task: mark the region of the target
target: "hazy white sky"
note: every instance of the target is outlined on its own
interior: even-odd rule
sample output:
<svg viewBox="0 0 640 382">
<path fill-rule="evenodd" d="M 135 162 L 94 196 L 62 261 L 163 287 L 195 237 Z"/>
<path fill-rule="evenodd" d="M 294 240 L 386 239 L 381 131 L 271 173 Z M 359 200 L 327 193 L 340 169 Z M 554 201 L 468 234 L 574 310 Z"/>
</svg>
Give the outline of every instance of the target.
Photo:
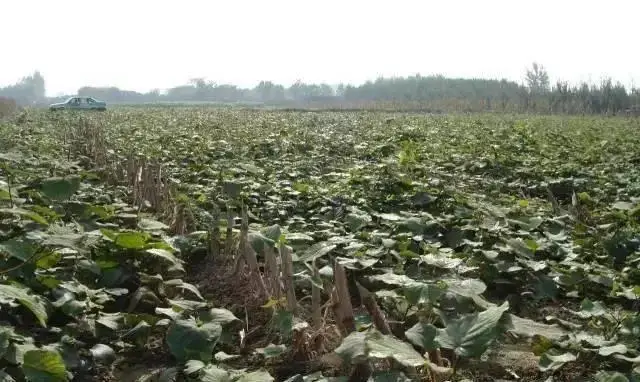
<svg viewBox="0 0 640 382">
<path fill-rule="evenodd" d="M 359 83 L 382 75 L 443 74 L 447 76 L 505 78 L 520 81 L 527 66 L 535 59 L 546 66 L 552 79 L 561 78 L 571 81 L 597 81 L 607 75 L 628 85 L 640 85 L 640 52 L 637 47 L 640 0 L 534 0 L 421 0 L 368 1 L 352 0 L 183 0 L 179 1 L 147 0 L 60 0 L 3 0 L 0 9 L 0 34 L 4 36 L 0 50 L 0 86 L 10 84 L 37 69 L 45 77 L 48 94 L 73 93 L 83 85 L 103 86 L 110 85 L 142 91 L 179 85 L 194 77 L 204 77 L 219 82 L 251 87 L 263 78 L 287 85 L 298 79 L 308 82 Z"/>
</svg>

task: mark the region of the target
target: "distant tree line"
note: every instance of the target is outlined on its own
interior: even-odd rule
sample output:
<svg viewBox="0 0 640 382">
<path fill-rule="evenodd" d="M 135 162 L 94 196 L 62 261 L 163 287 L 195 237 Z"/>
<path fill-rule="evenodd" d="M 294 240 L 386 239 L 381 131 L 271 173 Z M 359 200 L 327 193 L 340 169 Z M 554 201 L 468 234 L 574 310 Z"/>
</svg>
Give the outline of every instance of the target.
<svg viewBox="0 0 640 382">
<path fill-rule="evenodd" d="M 43 76 L 37 71 L 31 75 L 23 78 L 15 84 L 0 89 L 0 97 L 12 98 L 17 104 L 23 105 L 36 104 L 47 100 L 45 93 L 45 82 Z"/>
<path fill-rule="evenodd" d="M 286 107 L 363 108 L 416 109 L 428 111 L 485 111 L 584 114 L 618 114 L 640 107 L 640 89 L 628 89 L 620 83 L 605 78 L 598 84 L 587 84 L 571 85 L 564 81 L 558 81 L 551 86 L 546 69 L 535 62 L 525 75 L 525 82 L 521 84 L 510 80 L 448 78 L 440 75 L 381 78 L 358 85 L 342 84 L 335 86 L 324 84 L 307 84 L 299 81 L 288 87 L 268 81 L 263 81 L 253 88 L 243 88 L 228 84 L 219 84 L 200 78 L 191 79 L 187 84 L 163 91 L 157 90 L 145 93 L 124 90 L 114 87 L 81 87 L 76 95 L 94 97 L 112 103 L 212 102 L 223 103 L 255 103 Z M 44 97 L 44 78 L 37 72 L 14 85 L 0 89 L 0 96 L 12 97 L 20 104 L 31 104 L 52 100 Z"/>
</svg>

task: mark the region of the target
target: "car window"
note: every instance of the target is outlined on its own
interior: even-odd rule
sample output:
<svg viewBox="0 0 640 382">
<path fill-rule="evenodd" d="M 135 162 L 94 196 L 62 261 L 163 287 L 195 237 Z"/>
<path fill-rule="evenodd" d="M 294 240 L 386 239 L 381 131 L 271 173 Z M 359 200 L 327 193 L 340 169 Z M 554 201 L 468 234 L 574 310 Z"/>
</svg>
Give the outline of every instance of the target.
<svg viewBox="0 0 640 382">
<path fill-rule="evenodd" d="M 86 98 L 86 102 L 90 104 L 94 102 L 95 101 L 91 98 Z"/>
</svg>

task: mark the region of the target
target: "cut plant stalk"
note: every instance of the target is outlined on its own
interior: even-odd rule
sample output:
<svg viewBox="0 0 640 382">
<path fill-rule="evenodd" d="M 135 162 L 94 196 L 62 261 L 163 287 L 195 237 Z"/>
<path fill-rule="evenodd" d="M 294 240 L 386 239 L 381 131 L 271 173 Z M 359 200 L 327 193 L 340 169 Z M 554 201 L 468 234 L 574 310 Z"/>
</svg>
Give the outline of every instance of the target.
<svg viewBox="0 0 640 382">
<path fill-rule="evenodd" d="M 210 261 L 214 261 L 220 258 L 220 229 L 217 223 L 219 218 L 216 216 L 214 219 L 214 225 L 209 230 L 209 251 Z"/>
<path fill-rule="evenodd" d="M 314 329 L 319 330 L 323 324 L 321 308 L 321 289 L 317 286 L 315 282 L 312 282 L 312 318 Z M 315 259 L 312 264 L 313 274 L 313 279 L 318 282 L 321 282 L 319 270 L 316 265 Z"/>
<path fill-rule="evenodd" d="M 230 206 L 227 206 L 227 223 L 225 241 L 225 250 L 224 256 L 228 257 L 232 256 L 233 240 L 232 241 L 233 235 L 234 217 Z"/>
<path fill-rule="evenodd" d="M 375 327 L 383 334 L 391 334 L 391 330 L 384 313 L 380 308 L 375 299 L 375 296 L 371 293 L 359 283 L 356 282 L 363 304 L 366 308 L 368 312 L 372 317 Z"/>
<path fill-rule="evenodd" d="M 295 313 L 297 309 L 297 301 L 295 291 L 295 286 L 293 282 L 293 263 L 291 253 L 287 245 L 282 243 L 280 246 L 280 254 L 282 262 L 283 275 L 283 279 L 286 292 L 287 300 L 287 307 L 289 311 Z"/>
<path fill-rule="evenodd" d="M 263 297 L 269 298 L 269 293 L 260 271 L 257 259 L 257 255 L 248 241 L 248 214 L 246 205 L 243 204 L 242 207 L 240 240 L 239 245 L 239 257 L 243 257 L 249 269 L 250 277 L 252 277 L 258 285 Z"/>
<path fill-rule="evenodd" d="M 271 297 L 275 297 L 278 301 L 282 295 L 281 278 L 280 271 L 277 258 L 278 252 L 275 248 L 267 248 L 264 253 L 267 267 L 267 272 L 269 283 Z"/>
<path fill-rule="evenodd" d="M 346 274 L 343 266 L 337 261 L 335 261 L 334 270 L 335 296 L 337 298 L 338 306 L 340 313 L 342 327 L 346 330 L 347 335 L 356 330 L 355 319 L 353 313 L 353 308 L 351 302 L 351 297 L 348 288 L 348 284 Z"/>
</svg>

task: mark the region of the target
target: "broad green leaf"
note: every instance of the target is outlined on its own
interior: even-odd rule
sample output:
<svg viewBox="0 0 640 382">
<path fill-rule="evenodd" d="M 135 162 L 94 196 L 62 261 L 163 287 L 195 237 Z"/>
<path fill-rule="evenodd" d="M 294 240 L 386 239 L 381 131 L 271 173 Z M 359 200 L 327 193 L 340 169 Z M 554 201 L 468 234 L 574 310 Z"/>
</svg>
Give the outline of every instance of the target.
<svg viewBox="0 0 640 382">
<path fill-rule="evenodd" d="M 249 163 L 239 163 L 238 166 L 255 175 L 260 175 L 264 173 L 264 170 L 257 166 L 257 165 Z"/>
<path fill-rule="evenodd" d="M 534 285 L 534 298 L 541 300 L 555 298 L 557 294 L 558 290 L 558 286 L 553 279 L 545 275 L 541 275 L 537 276 L 534 276 L 533 287 Z"/>
<path fill-rule="evenodd" d="M 376 264 L 379 260 L 375 258 L 367 258 L 360 256 L 361 257 L 352 258 L 336 257 L 335 259 L 342 265 L 347 269 L 358 270 L 362 270 L 370 268 Z"/>
<path fill-rule="evenodd" d="M 53 307 L 61 309 L 61 311 L 70 316 L 75 316 L 79 315 L 84 312 L 87 307 L 86 301 L 81 302 L 76 299 L 74 294 L 70 292 L 65 292 L 59 299 L 52 303 Z"/>
<path fill-rule="evenodd" d="M 625 211 L 633 209 L 633 204 L 628 202 L 622 201 L 618 201 L 612 205 L 612 208 L 620 210 L 625 210 Z"/>
<path fill-rule="evenodd" d="M 7 373 L 4 371 L 0 371 L 0 382 L 15 382 L 15 379 Z"/>
<path fill-rule="evenodd" d="M 419 282 L 413 282 L 403 286 L 403 288 L 405 297 L 409 303 L 413 305 L 422 304 L 435 304 L 445 291 L 444 289 L 435 284 L 430 284 Z"/>
<path fill-rule="evenodd" d="M 240 355 L 231 355 L 226 353 L 222 351 L 218 351 L 214 356 L 214 359 L 219 362 L 224 362 L 240 358 Z"/>
<path fill-rule="evenodd" d="M 169 304 L 173 307 L 176 307 L 182 310 L 192 311 L 204 308 L 207 306 L 207 303 L 202 301 L 195 301 L 183 299 L 179 299 L 171 300 L 173 299 L 168 299 Z"/>
<path fill-rule="evenodd" d="M 427 229 L 427 225 L 419 218 L 415 217 L 411 217 L 399 222 L 398 223 L 398 228 L 404 231 L 408 231 L 414 234 L 423 234 Z"/>
<path fill-rule="evenodd" d="M 38 258 L 35 263 L 36 267 L 40 269 L 49 269 L 54 267 L 62 258 L 62 254 L 58 252 L 49 252 L 51 253 L 46 253 Z"/>
<path fill-rule="evenodd" d="M 176 285 L 176 287 L 182 289 L 190 291 L 193 294 L 200 299 L 204 301 L 205 300 L 195 285 L 189 283 L 183 282 L 179 283 L 181 284 Z M 174 280 L 169 280 L 172 281 Z"/>
<path fill-rule="evenodd" d="M 515 254 L 522 256 L 529 259 L 534 259 L 534 253 L 531 249 L 527 244 L 527 243 L 520 239 L 509 239 L 506 243 Z"/>
<path fill-rule="evenodd" d="M 22 162 L 26 159 L 25 154 L 25 153 L 17 151 L 11 150 L 12 151 L 4 152 L 0 153 L 0 160 L 9 162 L 10 163 L 17 163 Z"/>
<path fill-rule="evenodd" d="M 508 303 L 505 303 L 500 306 L 490 307 L 483 312 L 465 315 L 458 319 L 448 322 L 446 328 L 442 329 L 438 329 L 436 340 L 441 347 L 453 350 L 459 357 L 477 357 L 484 353 L 491 343 L 499 334 L 498 330 L 500 321 L 503 315 L 508 309 Z"/>
<path fill-rule="evenodd" d="M 177 311 L 172 308 L 162 308 L 156 307 L 155 309 L 155 313 L 158 314 L 162 314 L 167 316 L 174 320 L 181 316 L 181 312 Z"/>
<path fill-rule="evenodd" d="M 585 343 L 593 347 L 603 347 L 610 346 L 614 345 L 614 342 L 605 338 L 605 337 L 592 332 L 591 333 L 582 331 L 575 333 L 571 333 L 569 337 L 572 342 L 579 343 Z"/>
<path fill-rule="evenodd" d="M 204 298 L 200 293 L 198 289 L 193 284 L 187 283 L 180 279 L 174 279 L 164 282 L 165 286 L 169 286 L 188 290 L 201 300 L 204 300 Z"/>
<path fill-rule="evenodd" d="M 445 242 L 447 246 L 454 249 L 459 247 L 463 244 L 465 237 L 464 232 L 460 229 L 454 227 L 446 232 L 444 236 Z"/>
<path fill-rule="evenodd" d="M 406 331 L 405 330 L 405 335 L 410 342 L 416 346 L 422 347 L 425 351 L 436 349 L 438 346 L 435 340 L 437 333 L 437 328 L 430 324 L 422 323 L 418 322 L 412 327 Z"/>
<path fill-rule="evenodd" d="M 463 262 L 462 259 L 454 258 L 449 257 L 440 255 L 440 256 L 435 255 L 431 254 L 420 256 L 420 261 L 431 266 L 442 269 L 453 269 L 459 266 Z"/>
<path fill-rule="evenodd" d="M 403 217 L 399 215 L 391 213 L 382 213 L 376 215 L 381 219 L 390 221 L 395 222 L 403 220 Z"/>
<path fill-rule="evenodd" d="M 565 353 L 559 354 L 550 350 L 542 355 L 539 361 L 539 369 L 544 372 L 549 371 L 554 371 L 559 369 L 566 363 L 575 361 L 577 358 L 574 354 L 570 353 Z"/>
<path fill-rule="evenodd" d="M 629 379 L 623 374 L 618 372 L 608 371 L 599 371 L 594 377 L 594 382 L 629 382 Z"/>
<path fill-rule="evenodd" d="M 354 365 L 362 362 L 368 360 L 368 348 L 366 345 L 368 331 L 356 332 L 353 332 L 343 339 L 341 345 L 334 351 L 349 363 Z"/>
<path fill-rule="evenodd" d="M 251 373 L 245 373 L 236 380 L 236 382 L 271 382 L 275 380 L 267 371 L 261 370 L 250 372 Z"/>
<path fill-rule="evenodd" d="M 365 226 L 371 221 L 371 217 L 367 214 L 363 213 L 350 213 L 345 216 L 345 221 L 349 227 L 351 232 L 355 232 L 359 230 Z"/>
<path fill-rule="evenodd" d="M 581 303 L 581 310 L 575 313 L 581 317 L 584 318 L 599 317 L 603 316 L 607 313 L 606 309 L 602 303 L 598 301 L 593 302 L 588 299 L 584 299 Z"/>
<path fill-rule="evenodd" d="M 602 347 L 598 350 L 598 354 L 602 356 L 609 356 L 613 354 L 626 354 L 628 350 L 628 348 L 623 344 L 619 344 L 615 345 Z"/>
<path fill-rule="evenodd" d="M 487 287 L 485 283 L 480 280 L 476 279 L 466 279 L 462 280 L 454 279 L 444 279 L 440 281 L 442 281 L 447 285 L 447 289 L 450 291 L 465 297 L 474 298 L 472 297 L 478 296 L 484 293 Z"/>
<path fill-rule="evenodd" d="M 306 242 L 312 242 L 314 241 L 313 237 L 303 233 L 298 233 L 292 232 L 294 233 L 286 233 L 285 236 L 287 242 L 292 243 L 301 242 L 299 243 Z"/>
<path fill-rule="evenodd" d="M 4 356 L 6 360 L 13 364 L 22 364 L 24 361 L 24 355 L 29 351 L 39 349 L 33 344 L 33 338 L 27 337 L 25 343 L 21 343 L 13 342 Z"/>
<path fill-rule="evenodd" d="M 209 322 L 218 324 L 223 326 L 236 321 L 240 321 L 232 312 L 226 309 L 218 308 L 212 308 L 206 312 L 201 314 L 200 319 L 205 322 Z"/>
<path fill-rule="evenodd" d="M 229 372 L 214 365 L 208 365 L 201 370 L 202 375 L 200 377 L 199 382 L 229 382 L 232 380 Z"/>
<path fill-rule="evenodd" d="M 123 326 L 124 317 L 122 313 L 110 313 L 100 312 L 99 317 L 96 322 L 114 331 L 118 330 Z"/>
<path fill-rule="evenodd" d="M 121 339 L 125 339 L 128 341 L 132 341 L 140 346 L 144 346 L 148 339 L 150 333 L 153 327 L 143 319 L 132 328 L 125 333 L 121 335 Z"/>
<path fill-rule="evenodd" d="M 372 281 L 377 282 L 381 282 L 387 285 L 396 286 L 403 286 L 409 284 L 415 283 L 415 281 L 409 277 L 405 275 L 400 275 L 389 272 L 381 274 L 368 277 Z"/>
<path fill-rule="evenodd" d="M 25 262 L 32 258 L 37 251 L 37 247 L 27 239 L 23 237 L 16 237 L 0 243 L 0 253 L 13 257 Z"/>
<path fill-rule="evenodd" d="M 123 232 L 117 234 L 114 241 L 115 245 L 123 248 L 130 249 L 143 249 L 146 245 L 148 239 L 148 235 L 144 233 L 140 232 Z"/>
<path fill-rule="evenodd" d="M 229 181 L 227 181 L 223 183 L 223 191 L 229 198 L 234 199 L 240 196 L 241 190 L 242 192 L 243 185 L 240 183 Z"/>
<path fill-rule="evenodd" d="M 176 320 L 170 327 L 166 336 L 166 341 L 171 352 L 179 361 L 185 362 L 188 360 L 200 360 L 204 362 L 209 362 L 213 355 L 213 349 L 216 342 L 222 333 L 222 327 L 216 323 L 209 323 L 199 326 L 192 320 Z"/>
<path fill-rule="evenodd" d="M 552 340 L 558 341 L 563 337 L 568 334 L 568 331 L 557 325 L 550 325 L 519 317 L 512 314 L 508 314 L 510 321 L 511 327 L 508 331 L 523 337 L 531 337 L 536 335 L 545 337 Z"/>
<path fill-rule="evenodd" d="M 523 229 L 527 231 L 532 231 L 536 229 L 541 225 L 544 220 L 540 217 L 522 217 L 515 219 L 510 219 L 509 222 L 515 224 L 519 226 Z"/>
<path fill-rule="evenodd" d="M 623 360 L 632 364 L 638 365 L 639 363 L 640 365 L 640 355 L 638 355 L 634 357 L 628 357 L 624 355 L 620 354 L 615 354 L 614 356 L 616 359 Z"/>
<path fill-rule="evenodd" d="M 40 189 L 45 196 L 52 200 L 61 201 L 67 200 L 80 189 L 80 176 L 68 177 L 70 178 L 54 177 L 45 179 L 42 181 Z"/>
<path fill-rule="evenodd" d="M 139 228 L 144 231 L 159 231 L 164 230 L 169 228 L 167 225 L 161 222 L 154 220 L 145 218 L 141 218 L 138 224 L 138 228 Z"/>
<path fill-rule="evenodd" d="M 12 214 L 18 216 L 25 217 L 37 223 L 44 225 L 49 225 L 48 221 L 42 216 L 36 212 L 21 208 L 13 207 L 15 208 L 0 208 L 0 213 L 8 214 Z"/>
<path fill-rule="evenodd" d="M 270 344 L 270 345 L 264 348 L 258 348 L 257 347 L 256 352 L 263 355 L 266 358 L 271 358 L 278 357 L 286 352 L 287 347 L 285 346 L 287 345 L 278 345 Z"/>
<path fill-rule="evenodd" d="M 284 382 L 305 382 L 306 380 L 314 382 L 327 382 L 329 381 L 325 378 L 323 379 L 319 379 L 323 377 L 322 372 L 315 372 L 315 373 L 308 375 L 304 377 L 300 374 L 296 374 L 283 381 Z"/>
<path fill-rule="evenodd" d="M 326 242 L 321 242 L 316 244 L 315 244 L 309 248 L 300 255 L 299 254 L 298 260 L 302 262 L 310 262 L 322 257 L 326 255 L 335 249 L 337 245 Z"/>
<path fill-rule="evenodd" d="M 157 382 L 177 382 L 178 375 L 179 371 L 178 368 L 174 367 L 169 367 L 171 368 L 166 368 L 162 369 L 158 376 Z"/>
<path fill-rule="evenodd" d="M 273 320 L 273 324 L 278 332 L 286 339 L 289 339 L 292 335 L 294 323 L 293 322 L 294 318 L 293 313 L 287 310 L 283 309 L 277 309 L 274 313 Z"/>
<path fill-rule="evenodd" d="M 548 338 L 541 335 L 534 335 L 531 342 L 531 349 L 534 355 L 539 356 L 550 350 L 554 346 L 552 341 Z"/>
<path fill-rule="evenodd" d="M 68 381 L 66 367 L 63 358 L 57 351 L 49 350 L 29 350 L 24 355 L 24 362 L 22 366 L 23 373 L 28 381 L 39 382 L 59 382 Z"/>
<path fill-rule="evenodd" d="M 249 243 L 253 249 L 257 253 L 264 253 L 267 248 L 271 248 L 275 246 L 276 241 L 269 238 L 265 236 L 259 232 L 248 232 L 248 239 Z"/>
<path fill-rule="evenodd" d="M 62 229 L 57 229 L 47 235 L 43 240 L 43 244 L 54 247 L 58 247 L 74 249 L 79 249 L 82 242 L 85 237 L 84 235 L 71 232 L 59 232 L 62 231 L 66 231 L 66 227 Z"/>
<path fill-rule="evenodd" d="M 0 284 L 0 298 L 5 298 L 14 299 L 20 302 L 25 307 L 31 311 L 37 319 L 41 326 L 46 327 L 46 322 L 48 318 L 47 309 L 45 304 L 46 300 L 43 300 L 40 296 L 36 295 L 28 294 L 28 289 L 10 285 Z"/>
<path fill-rule="evenodd" d="M 10 344 L 11 337 L 14 335 L 13 329 L 12 329 L 5 327 L 0 327 L 0 358 L 1 358 L 5 355 L 9 348 Z"/>
<path fill-rule="evenodd" d="M 281 227 L 276 224 L 265 228 L 261 230 L 262 235 L 269 239 L 273 241 L 274 243 L 278 241 L 282 233 L 281 231 Z"/>
<path fill-rule="evenodd" d="M 169 251 L 164 249 L 154 248 L 151 248 L 144 251 L 149 254 L 163 259 L 167 261 L 173 265 L 179 264 L 182 262 L 176 256 Z"/>
<path fill-rule="evenodd" d="M 408 344 L 390 335 L 384 335 L 374 329 L 360 332 L 354 332 L 344 338 L 341 345 L 334 351 L 339 355 L 352 364 L 356 364 L 366 360 L 371 360 L 392 358 L 402 364 L 409 367 L 417 367 L 423 365 L 427 361 Z"/>
<path fill-rule="evenodd" d="M 424 358 L 418 353 L 407 343 L 389 335 L 383 335 L 377 331 L 375 332 L 370 332 L 370 335 L 367 340 L 367 345 L 369 348 L 369 357 L 376 359 L 385 358 L 392 358 L 401 364 L 408 367 L 417 367 L 423 365 L 425 362 Z"/>
<path fill-rule="evenodd" d="M 536 240 L 530 239 L 525 239 L 524 242 L 530 250 L 534 253 L 540 248 L 540 246 Z"/>
<path fill-rule="evenodd" d="M 199 360 L 190 360 L 186 362 L 184 372 L 188 375 L 195 373 L 199 371 L 205 367 L 206 365 L 205 363 Z"/>
<path fill-rule="evenodd" d="M 379 372 L 373 374 L 370 381 L 375 382 L 410 382 L 413 380 L 405 376 L 405 374 L 399 371 L 385 371 Z"/>
</svg>

